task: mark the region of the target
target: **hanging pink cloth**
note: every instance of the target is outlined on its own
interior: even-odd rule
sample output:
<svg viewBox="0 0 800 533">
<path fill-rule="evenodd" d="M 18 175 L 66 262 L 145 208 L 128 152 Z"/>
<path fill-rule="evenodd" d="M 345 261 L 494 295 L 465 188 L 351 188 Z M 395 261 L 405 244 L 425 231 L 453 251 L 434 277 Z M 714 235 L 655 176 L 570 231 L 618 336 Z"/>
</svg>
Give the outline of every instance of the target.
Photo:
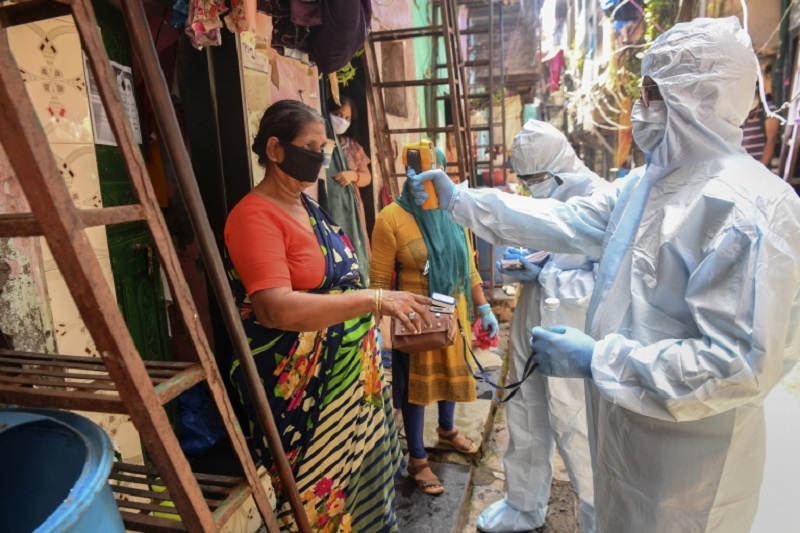
<svg viewBox="0 0 800 533">
<path fill-rule="evenodd" d="M 226 26 L 231 32 L 238 33 L 248 30 L 249 26 L 244 0 L 231 0 L 231 6 L 230 13 L 225 18 L 225 22 Z"/>
<path fill-rule="evenodd" d="M 223 24 L 220 16 L 229 10 L 223 0 L 191 0 L 189 13 L 185 30 L 193 46 L 199 50 L 207 46 L 217 46 L 221 45 L 221 35 L 220 31 Z"/>
<path fill-rule="evenodd" d="M 560 85 L 561 75 L 565 65 L 564 50 L 560 48 L 552 57 L 549 61 L 549 68 L 550 72 L 549 79 L 549 85 L 550 91 L 557 91 Z"/>
<path fill-rule="evenodd" d="M 229 11 L 223 0 L 190 0 L 190 7 L 185 30 L 195 48 L 200 49 L 207 46 L 221 46 L 222 15 Z M 245 0 L 231 0 L 231 10 L 225 18 L 225 26 L 232 32 L 241 33 L 250 27 L 246 11 Z"/>
</svg>

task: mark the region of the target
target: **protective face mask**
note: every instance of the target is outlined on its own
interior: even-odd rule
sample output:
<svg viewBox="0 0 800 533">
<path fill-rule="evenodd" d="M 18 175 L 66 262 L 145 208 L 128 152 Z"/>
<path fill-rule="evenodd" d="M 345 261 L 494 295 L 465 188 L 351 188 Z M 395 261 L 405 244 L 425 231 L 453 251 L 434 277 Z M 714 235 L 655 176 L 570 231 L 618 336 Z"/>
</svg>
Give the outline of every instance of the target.
<svg viewBox="0 0 800 533">
<path fill-rule="evenodd" d="M 641 100 L 637 100 L 633 105 L 631 117 L 633 138 L 640 149 L 646 153 L 651 153 L 663 141 L 666 129 L 667 117 L 667 109 L 664 101 L 650 101 L 649 108 L 645 108 Z"/>
<path fill-rule="evenodd" d="M 317 180 L 325 158 L 324 152 L 318 152 L 305 149 L 289 143 L 280 142 L 284 149 L 284 156 L 283 161 L 277 164 L 278 168 L 291 177 L 301 182 L 312 183 Z"/>
<path fill-rule="evenodd" d="M 350 128 L 351 122 L 341 117 L 331 114 L 329 114 L 333 130 L 338 135 L 342 135 Z"/>
</svg>

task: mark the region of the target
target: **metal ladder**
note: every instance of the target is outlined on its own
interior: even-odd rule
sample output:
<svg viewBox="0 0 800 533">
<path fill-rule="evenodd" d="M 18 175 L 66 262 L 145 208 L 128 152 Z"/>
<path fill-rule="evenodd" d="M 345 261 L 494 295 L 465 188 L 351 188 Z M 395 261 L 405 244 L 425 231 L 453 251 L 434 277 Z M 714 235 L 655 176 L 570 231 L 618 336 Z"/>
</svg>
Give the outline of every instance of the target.
<svg viewBox="0 0 800 533">
<path fill-rule="evenodd" d="M 466 36 L 469 43 L 465 65 L 472 90 L 468 94 L 471 110 L 487 108 L 487 123 L 471 123 L 471 131 L 476 132 L 487 131 L 488 143 L 475 142 L 475 150 L 489 149 L 489 158 L 483 162 L 476 154 L 476 172 L 487 170 L 490 177 L 494 175 L 495 165 L 493 150 L 500 145 L 502 152 L 501 170 L 505 168 L 507 149 L 505 138 L 506 115 L 505 110 L 505 98 L 501 96 L 499 106 L 494 105 L 497 90 L 503 91 L 505 86 L 505 22 L 504 5 L 490 0 L 458 0 L 458 6 L 467 8 L 466 26 L 460 29 L 460 34 Z M 503 133 L 499 140 L 495 138 L 496 127 Z M 495 116 L 496 106 L 500 111 L 500 117 Z"/>
<path fill-rule="evenodd" d="M 392 199 L 399 195 L 398 178 L 405 177 L 405 171 L 399 167 L 399 153 L 395 152 L 393 138 L 398 135 L 411 134 L 427 135 L 432 138 L 441 133 L 448 135 L 452 133 L 457 156 L 457 161 L 448 161 L 448 168 L 455 168 L 458 175 L 474 186 L 475 173 L 465 73 L 457 16 L 456 0 L 434 0 L 431 4 L 431 26 L 372 32 L 366 40 L 367 90 L 370 110 L 376 130 L 375 135 L 378 152 L 382 155 L 378 162 L 384 183 Z M 427 127 L 399 128 L 390 128 L 386 110 L 384 89 L 414 87 L 422 86 L 431 88 L 447 86 L 449 93 L 444 98 L 452 111 L 452 124 L 441 125 L 432 117 Z M 445 63 L 439 63 L 434 55 L 432 62 L 432 77 L 428 79 L 404 80 L 382 80 L 376 49 L 379 43 L 406 41 L 420 38 L 432 38 L 433 49 L 438 50 L 443 44 Z"/>
<path fill-rule="evenodd" d="M 498 89 L 504 93 L 505 77 L 505 61 L 504 5 L 490 0 L 457 0 L 457 6 L 467 8 L 465 26 L 460 29 L 460 34 L 467 37 L 468 46 L 464 66 L 471 85 L 467 95 L 472 110 L 487 109 L 487 121 L 475 122 L 475 113 L 469 115 L 471 132 L 487 132 L 488 142 L 480 142 L 479 138 L 474 139 L 476 180 L 479 175 L 484 173 L 493 180 L 495 168 L 495 148 L 500 145 L 502 153 L 501 171 L 505 169 L 508 148 L 505 143 L 506 116 L 505 109 L 505 99 L 501 93 L 500 102 L 500 118 L 496 117 L 495 95 Z M 492 302 L 495 298 L 495 278 L 494 245 L 489 244 L 490 261 L 487 299 Z M 488 150 L 488 158 L 484 161 L 479 155 L 481 150 Z M 495 134 L 498 127 L 502 133 L 497 140 Z"/>
<path fill-rule="evenodd" d="M 0 402 L 25 406 L 129 414 L 155 467 L 116 463 L 110 479 L 128 483 L 111 483 L 116 494 L 136 497 L 136 501 L 117 501 L 127 529 L 141 531 L 217 531 L 251 495 L 269 532 L 280 530 L 223 384 L 221 376 L 202 327 L 120 97 L 90 0 L 30 0 L 0 8 L 0 139 L 32 211 L 27 214 L 0 214 L 0 238 L 45 236 L 101 358 L 79 357 L 0 350 Z M 78 210 L 73 203 L 34 110 L 8 43 L 7 27 L 72 14 L 139 203 L 119 207 Z M 197 362 L 144 362 L 140 356 L 85 233 L 85 228 L 143 220 L 148 226 L 176 304 L 196 352 Z M 214 242 L 149 31 L 142 2 L 123 0 L 121 4 L 164 138 L 214 286 L 237 353 L 249 354 L 247 341 L 225 279 L 223 266 Z M 207 383 L 244 472 L 244 478 L 193 474 L 162 406 L 201 381 Z M 284 486 L 300 531 L 311 531 L 252 359 L 244 356 L 241 361 Z M 177 511 L 180 521 L 162 516 Z"/>
</svg>

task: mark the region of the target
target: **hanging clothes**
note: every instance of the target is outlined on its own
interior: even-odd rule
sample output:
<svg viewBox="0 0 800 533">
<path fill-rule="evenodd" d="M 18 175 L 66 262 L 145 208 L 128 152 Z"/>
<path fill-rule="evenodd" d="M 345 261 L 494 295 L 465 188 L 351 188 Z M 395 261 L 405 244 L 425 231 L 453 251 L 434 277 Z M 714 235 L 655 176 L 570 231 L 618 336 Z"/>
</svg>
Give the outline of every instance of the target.
<svg viewBox="0 0 800 533">
<path fill-rule="evenodd" d="M 207 46 L 220 46 L 222 41 L 221 30 L 223 26 L 222 15 L 226 14 L 224 24 L 231 32 L 240 33 L 248 29 L 244 6 L 244 0 L 231 0 L 229 9 L 224 0 L 189 0 L 188 13 L 185 19 L 185 31 L 193 46 L 199 50 Z M 171 24 L 176 25 L 183 19 L 182 14 L 186 7 L 186 0 L 176 0 L 173 8 L 175 12 Z"/>
<path fill-rule="evenodd" d="M 356 185 L 352 183 L 345 186 L 340 185 L 333 177 L 340 172 L 352 169 L 344 150 L 337 140 L 330 166 L 327 170 L 326 180 L 319 181 L 319 203 L 331 216 L 350 240 L 358 257 L 363 280 L 366 286 L 369 281 L 369 271 L 370 253 L 365 222 L 363 205 Z M 329 138 L 336 137 L 327 125 Z M 367 157 L 362 148 L 363 157 Z"/>
<path fill-rule="evenodd" d="M 194 48 L 201 49 L 207 46 L 217 46 L 221 45 L 221 35 L 220 31 L 223 24 L 220 16 L 229 10 L 223 0 L 190 0 L 189 12 L 185 30 Z"/>
<path fill-rule="evenodd" d="M 280 55 L 285 55 L 287 49 L 297 50 L 304 53 L 309 53 L 309 45 L 310 27 L 299 25 L 292 19 L 292 3 L 304 4 L 298 0 L 257 0 L 257 10 L 272 17 L 272 34 L 271 45 Z"/>
</svg>

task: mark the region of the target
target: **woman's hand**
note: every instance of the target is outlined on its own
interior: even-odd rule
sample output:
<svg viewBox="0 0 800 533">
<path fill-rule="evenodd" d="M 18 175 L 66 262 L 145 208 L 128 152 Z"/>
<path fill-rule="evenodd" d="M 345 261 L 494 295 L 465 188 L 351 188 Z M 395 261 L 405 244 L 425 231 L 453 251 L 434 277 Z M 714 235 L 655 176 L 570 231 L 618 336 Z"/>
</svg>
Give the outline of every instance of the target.
<svg viewBox="0 0 800 533">
<path fill-rule="evenodd" d="M 357 181 L 359 177 L 357 171 L 347 170 L 339 173 L 334 176 L 334 180 L 342 186 L 346 186 Z"/>
<path fill-rule="evenodd" d="M 486 303 L 477 307 L 478 313 L 481 319 L 483 331 L 490 330 L 489 338 L 492 339 L 496 336 L 499 330 L 499 325 L 496 317 L 492 311 L 490 304 Z"/>
<path fill-rule="evenodd" d="M 403 291 L 383 291 L 381 309 L 382 314 L 395 318 L 401 321 L 407 328 L 415 333 L 419 333 L 433 325 L 427 322 L 429 315 L 427 311 L 431 304 L 430 298 Z M 415 313 L 414 320 L 409 319 L 409 313 Z"/>
</svg>

